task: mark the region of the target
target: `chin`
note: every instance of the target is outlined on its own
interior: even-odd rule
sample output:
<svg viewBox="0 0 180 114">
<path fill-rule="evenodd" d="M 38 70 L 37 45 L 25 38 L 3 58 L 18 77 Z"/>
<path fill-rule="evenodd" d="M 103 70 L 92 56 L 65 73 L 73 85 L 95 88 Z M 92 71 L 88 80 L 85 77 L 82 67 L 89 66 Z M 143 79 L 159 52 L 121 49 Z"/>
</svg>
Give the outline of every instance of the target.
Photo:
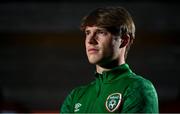
<svg viewBox="0 0 180 114">
<path fill-rule="evenodd" d="M 92 64 L 97 64 L 97 62 L 95 61 L 90 61 L 89 59 L 89 63 Z"/>
<path fill-rule="evenodd" d="M 92 59 L 88 59 L 90 64 L 97 64 L 98 62 L 98 60 Z"/>
</svg>

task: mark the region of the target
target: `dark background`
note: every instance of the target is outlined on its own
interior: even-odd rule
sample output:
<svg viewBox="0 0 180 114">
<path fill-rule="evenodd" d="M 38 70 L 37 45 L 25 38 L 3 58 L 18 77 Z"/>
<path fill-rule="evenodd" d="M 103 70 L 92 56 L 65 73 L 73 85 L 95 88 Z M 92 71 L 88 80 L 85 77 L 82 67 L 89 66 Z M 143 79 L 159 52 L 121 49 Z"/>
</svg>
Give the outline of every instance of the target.
<svg viewBox="0 0 180 114">
<path fill-rule="evenodd" d="M 136 25 L 136 38 L 128 56 L 127 62 L 134 71 L 139 74 L 152 81 L 157 90 L 160 106 L 160 112 L 180 112 L 180 77 L 179 73 L 180 55 L 180 13 L 180 4 L 172 0 L 164 2 L 160 0 L 135 0 L 91 0 L 91 2 L 86 2 L 81 0 L 73 1 L 63 1 L 53 0 L 39 1 L 31 0 L 25 1 L 9 0 L 9 1 L 0 1 L 0 106 L 1 110 L 12 112 L 15 110 L 18 112 L 59 112 L 62 102 L 71 90 L 76 87 L 88 83 L 94 79 L 93 73 L 95 69 L 94 66 L 89 64 L 85 55 L 84 42 L 84 37 L 79 28 L 80 22 L 83 16 L 96 7 L 105 6 L 123 6 L 129 10 L 133 17 Z"/>
</svg>

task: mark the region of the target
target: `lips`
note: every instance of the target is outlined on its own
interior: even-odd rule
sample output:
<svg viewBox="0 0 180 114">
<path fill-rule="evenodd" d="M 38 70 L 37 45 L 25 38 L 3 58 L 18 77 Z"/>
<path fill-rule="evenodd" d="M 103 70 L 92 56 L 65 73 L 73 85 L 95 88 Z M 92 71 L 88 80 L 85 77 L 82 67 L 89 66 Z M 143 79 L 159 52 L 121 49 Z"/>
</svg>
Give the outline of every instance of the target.
<svg viewBox="0 0 180 114">
<path fill-rule="evenodd" d="M 88 53 L 93 54 L 93 53 L 97 53 L 99 50 L 95 48 L 89 48 L 88 51 Z"/>
</svg>

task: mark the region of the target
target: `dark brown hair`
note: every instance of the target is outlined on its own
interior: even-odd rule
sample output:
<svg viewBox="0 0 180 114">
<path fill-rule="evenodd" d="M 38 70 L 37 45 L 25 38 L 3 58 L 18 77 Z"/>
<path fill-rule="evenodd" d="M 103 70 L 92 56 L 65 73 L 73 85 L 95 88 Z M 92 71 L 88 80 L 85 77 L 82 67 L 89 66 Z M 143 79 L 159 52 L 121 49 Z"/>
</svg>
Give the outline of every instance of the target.
<svg viewBox="0 0 180 114">
<path fill-rule="evenodd" d="M 83 32 L 87 26 L 96 26 L 100 27 L 105 28 L 111 33 L 114 35 L 119 35 L 121 38 L 123 34 L 128 34 L 130 37 L 130 42 L 126 49 L 125 59 L 126 57 L 128 52 L 131 44 L 132 44 L 133 40 L 135 37 L 135 26 L 132 18 L 130 14 L 125 8 L 121 7 L 106 7 L 102 8 L 98 8 L 89 13 L 89 14 L 82 19 L 81 27 L 80 27 Z"/>
</svg>

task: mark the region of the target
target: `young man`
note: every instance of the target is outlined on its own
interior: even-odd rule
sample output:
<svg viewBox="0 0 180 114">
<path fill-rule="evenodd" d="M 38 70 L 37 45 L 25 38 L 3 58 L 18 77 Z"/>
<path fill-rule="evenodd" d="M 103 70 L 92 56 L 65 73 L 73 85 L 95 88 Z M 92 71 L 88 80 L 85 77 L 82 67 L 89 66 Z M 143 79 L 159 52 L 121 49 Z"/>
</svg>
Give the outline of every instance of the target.
<svg viewBox="0 0 180 114">
<path fill-rule="evenodd" d="M 126 113 L 141 113 L 139 112 L 148 113 L 158 113 L 158 99 L 156 91 L 152 83 L 148 80 L 132 72 L 125 60 L 127 56 L 128 51 L 135 37 L 135 26 L 131 16 L 127 10 L 121 7 L 106 7 L 104 8 L 99 8 L 94 10 L 88 15 L 83 18 L 81 26 L 82 31 L 84 31 L 86 36 L 85 43 L 87 56 L 90 63 L 96 65 L 95 81 L 85 86 L 79 87 L 73 90 L 68 96 L 64 102 L 61 108 L 61 113 L 105 113 L 110 112 L 119 113 L 117 112 Z"/>
</svg>

